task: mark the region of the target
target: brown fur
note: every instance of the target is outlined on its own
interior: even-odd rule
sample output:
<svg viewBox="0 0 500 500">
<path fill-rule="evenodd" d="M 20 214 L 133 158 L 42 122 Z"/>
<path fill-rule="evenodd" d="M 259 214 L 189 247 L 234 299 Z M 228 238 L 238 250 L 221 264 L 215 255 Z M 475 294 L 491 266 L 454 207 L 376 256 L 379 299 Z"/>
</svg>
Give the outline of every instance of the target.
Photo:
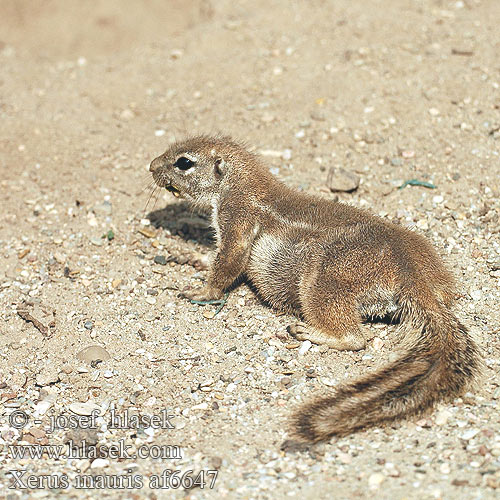
<svg viewBox="0 0 500 500">
<path fill-rule="evenodd" d="M 290 328 L 297 339 L 326 344 L 337 349 L 361 349 L 366 345 L 360 327 L 362 318 L 392 314 L 399 316 L 408 331 L 405 353 L 395 362 L 374 373 L 339 388 L 334 395 L 303 406 L 293 417 L 295 433 L 299 439 L 313 442 L 425 411 L 441 400 L 459 395 L 479 372 L 481 364 L 478 348 L 449 308 L 455 295 L 453 279 L 431 246 L 422 236 L 350 206 L 294 191 L 276 179 L 258 158 L 228 138 L 199 136 L 175 144 L 152 162 L 150 168 L 157 184 L 183 196 L 199 209 L 210 211 L 217 240 L 217 250 L 205 288 L 186 295 L 193 300 L 217 299 L 244 272 L 255 285 L 260 295 L 272 306 L 298 314 L 304 321 Z M 192 161 L 190 168 L 182 171 L 177 165 L 181 162 Z"/>
</svg>

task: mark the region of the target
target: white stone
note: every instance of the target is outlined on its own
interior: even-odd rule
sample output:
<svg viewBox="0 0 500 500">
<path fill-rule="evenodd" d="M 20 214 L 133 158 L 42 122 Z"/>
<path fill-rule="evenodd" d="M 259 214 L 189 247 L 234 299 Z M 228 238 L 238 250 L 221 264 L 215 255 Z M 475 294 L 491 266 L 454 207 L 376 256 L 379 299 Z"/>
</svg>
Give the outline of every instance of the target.
<svg viewBox="0 0 500 500">
<path fill-rule="evenodd" d="M 451 412 L 447 410 L 442 410 L 437 413 L 435 420 L 436 425 L 445 425 L 450 417 L 453 416 Z"/>
<path fill-rule="evenodd" d="M 385 479 L 384 475 L 380 473 L 374 473 L 372 474 L 371 474 L 368 480 L 368 485 L 369 483 L 370 488 L 374 489 L 379 487 Z"/>
<path fill-rule="evenodd" d="M 110 462 L 108 459 L 97 458 L 91 463 L 91 467 L 92 469 L 99 468 L 104 468 L 109 466 Z"/>
<path fill-rule="evenodd" d="M 301 355 L 305 355 L 310 348 L 311 348 L 312 344 L 309 340 L 304 340 L 306 341 L 303 341 L 301 346 L 299 349 L 298 354 Z"/>
<path fill-rule="evenodd" d="M 475 437 L 479 432 L 479 430 L 477 429 L 470 429 L 466 431 L 460 436 L 462 440 L 467 440 L 467 441 Z"/>
</svg>

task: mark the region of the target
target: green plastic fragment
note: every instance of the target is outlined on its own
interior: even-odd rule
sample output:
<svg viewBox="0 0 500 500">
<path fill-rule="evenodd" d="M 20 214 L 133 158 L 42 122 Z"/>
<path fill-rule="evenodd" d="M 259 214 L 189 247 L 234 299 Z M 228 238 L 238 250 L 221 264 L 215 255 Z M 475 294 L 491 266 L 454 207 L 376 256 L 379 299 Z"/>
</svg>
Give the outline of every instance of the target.
<svg viewBox="0 0 500 500">
<path fill-rule="evenodd" d="M 227 301 L 229 294 L 227 291 L 222 299 L 209 300 L 205 301 L 194 300 L 190 300 L 191 304 L 204 305 L 218 305 L 214 315 L 215 316 L 219 313 L 227 302 Z"/>
<path fill-rule="evenodd" d="M 108 241 L 109 241 L 113 240 L 115 236 L 113 231 L 111 230 L 110 230 L 101 237 L 104 239 L 108 239 Z"/>
<path fill-rule="evenodd" d="M 420 186 L 432 189 L 435 189 L 436 187 L 435 185 L 429 182 L 423 181 L 416 179 L 409 179 L 411 180 L 407 180 L 397 189 L 402 189 L 409 185 L 414 186 Z"/>
</svg>

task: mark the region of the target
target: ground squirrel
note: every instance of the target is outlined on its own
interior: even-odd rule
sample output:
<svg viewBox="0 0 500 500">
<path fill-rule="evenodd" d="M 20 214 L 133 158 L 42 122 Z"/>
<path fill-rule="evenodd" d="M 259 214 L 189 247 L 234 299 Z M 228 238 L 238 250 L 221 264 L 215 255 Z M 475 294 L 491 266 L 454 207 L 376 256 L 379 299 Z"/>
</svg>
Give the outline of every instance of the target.
<svg viewBox="0 0 500 500">
<path fill-rule="evenodd" d="M 481 360 L 478 348 L 450 309 L 454 296 L 453 279 L 430 244 L 421 236 L 405 228 L 388 222 L 357 208 L 293 190 L 274 177 L 258 157 L 227 137 L 199 136 L 175 143 L 163 154 L 152 161 L 150 167 L 156 184 L 189 201 L 195 209 L 209 211 L 216 238 L 217 249 L 205 287 L 185 295 L 190 299 L 207 300 L 220 298 L 240 275 L 245 274 L 255 286 L 262 299 L 275 308 L 294 313 L 302 320 L 290 328 L 290 333 L 298 339 L 326 345 L 336 349 L 358 350 L 366 345 L 361 329 L 361 319 L 389 315 L 401 321 L 405 349 L 398 359 L 382 369 L 338 388 L 333 395 L 305 404 L 293 416 L 293 426 L 296 439 L 312 442 L 423 412 L 433 407 L 435 402 L 461 394 L 480 370 Z"/>
</svg>

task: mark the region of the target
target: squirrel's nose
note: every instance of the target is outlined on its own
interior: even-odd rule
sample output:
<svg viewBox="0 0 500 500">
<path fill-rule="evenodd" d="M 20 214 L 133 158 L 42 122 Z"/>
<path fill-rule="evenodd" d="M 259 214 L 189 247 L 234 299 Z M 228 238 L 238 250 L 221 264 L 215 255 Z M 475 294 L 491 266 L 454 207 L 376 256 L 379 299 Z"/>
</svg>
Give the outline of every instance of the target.
<svg viewBox="0 0 500 500">
<path fill-rule="evenodd" d="M 153 172 L 159 168 L 162 164 L 162 160 L 158 157 L 159 158 L 155 158 L 150 164 L 149 168 L 150 172 Z"/>
</svg>

